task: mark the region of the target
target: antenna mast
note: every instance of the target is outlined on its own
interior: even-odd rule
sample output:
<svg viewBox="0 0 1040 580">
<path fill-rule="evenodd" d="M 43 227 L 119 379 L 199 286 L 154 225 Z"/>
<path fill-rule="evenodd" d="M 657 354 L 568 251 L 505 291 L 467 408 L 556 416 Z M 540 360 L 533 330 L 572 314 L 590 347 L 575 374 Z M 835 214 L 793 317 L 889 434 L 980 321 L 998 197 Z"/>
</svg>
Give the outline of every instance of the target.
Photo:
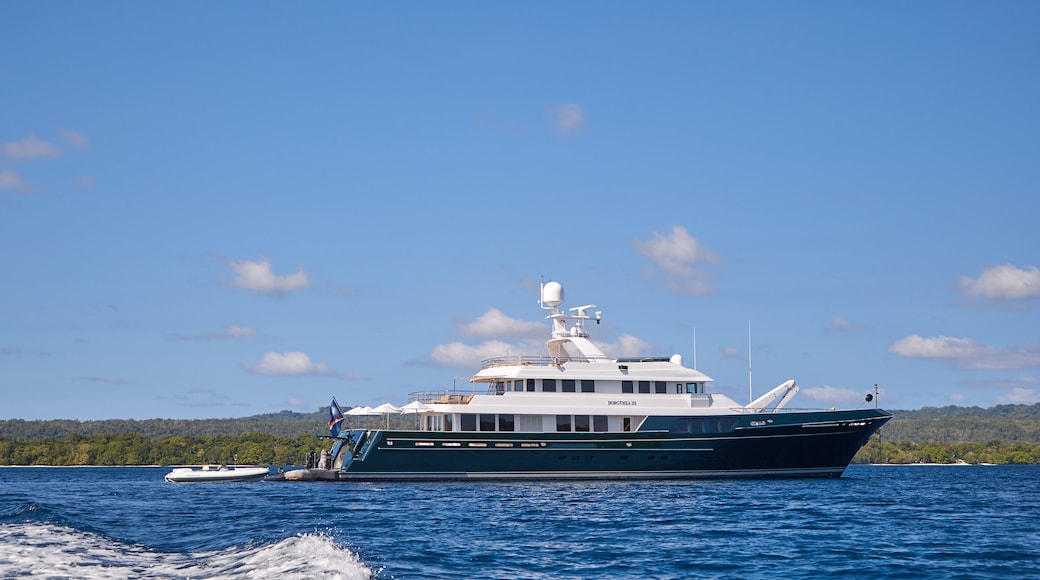
<svg viewBox="0 0 1040 580">
<path fill-rule="evenodd" d="M 751 322 L 749 319 L 748 324 L 748 354 L 749 376 L 749 405 L 753 400 L 752 377 L 752 351 L 751 328 Z"/>
<path fill-rule="evenodd" d="M 696 333 L 696 329 L 694 326 L 693 333 L 693 369 L 697 370 L 697 346 Z"/>
</svg>

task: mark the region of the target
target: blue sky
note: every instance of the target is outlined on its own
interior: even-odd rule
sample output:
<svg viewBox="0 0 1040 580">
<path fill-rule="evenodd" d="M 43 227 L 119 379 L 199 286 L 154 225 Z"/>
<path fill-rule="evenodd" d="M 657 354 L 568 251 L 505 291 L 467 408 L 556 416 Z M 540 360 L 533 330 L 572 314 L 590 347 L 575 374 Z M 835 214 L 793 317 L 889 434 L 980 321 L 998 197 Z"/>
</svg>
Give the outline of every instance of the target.
<svg viewBox="0 0 1040 580">
<path fill-rule="evenodd" d="M 698 367 L 716 380 L 715 390 L 744 401 L 748 391 L 748 322 L 752 327 L 753 390 L 758 394 L 792 377 L 803 388 L 793 407 L 858 406 L 877 383 L 886 408 L 1040 402 L 1040 5 L 1034 2 L 617 2 L 241 3 L 193 4 L 0 2 L 0 36 L 6 45 L 0 106 L 0 418 L 203 418 L 315 410 L 336 396 L 342 405 L 404 403 L 412 391 L 446 389 L 488 356 L 543 353 L 549 327 L 536 302 L 539 279 L 561 281 L 570 307 L 595 302 L 604 317 L 591 336 L 612 356 L 683 354 L 690 363 L 696 334 Z"/>
</svg>

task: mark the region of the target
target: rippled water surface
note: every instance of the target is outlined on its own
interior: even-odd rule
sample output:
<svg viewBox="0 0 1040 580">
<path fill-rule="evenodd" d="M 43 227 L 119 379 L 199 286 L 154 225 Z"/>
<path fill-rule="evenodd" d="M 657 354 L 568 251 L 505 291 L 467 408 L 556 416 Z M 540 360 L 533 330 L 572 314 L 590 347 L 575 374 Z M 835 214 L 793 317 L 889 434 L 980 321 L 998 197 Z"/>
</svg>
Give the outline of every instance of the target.
<svg viewBox="0 0 1040 580">
<path fill-rule="evenodd" d="M 1038 578 L 1040 569 L 1040 466 L 852 466 L 837 480 L 766 480 L 468 483 L 165 483 L 165 468 L 0 468 L 0 577 L 167 578 L 777 578 L 861 577 L 875 578 Z"/>
</svg>

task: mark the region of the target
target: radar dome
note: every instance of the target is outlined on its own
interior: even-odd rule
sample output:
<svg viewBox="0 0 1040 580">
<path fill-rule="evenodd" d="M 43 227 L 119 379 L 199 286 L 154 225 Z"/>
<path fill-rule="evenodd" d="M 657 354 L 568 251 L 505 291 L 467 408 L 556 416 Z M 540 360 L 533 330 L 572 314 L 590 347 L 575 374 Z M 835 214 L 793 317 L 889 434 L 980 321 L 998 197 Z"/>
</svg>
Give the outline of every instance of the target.
<svg viewBox="0 0 1040 580">
<path fill-rule="evenodd" d="M 562 285 L 557 282 L 553 281 L 545 284 L 542 288 L 542 292 L 541 301 L 545 306 L 552 307 L 558 306 L 564 302 L 564 291 Z"/>
</svg>

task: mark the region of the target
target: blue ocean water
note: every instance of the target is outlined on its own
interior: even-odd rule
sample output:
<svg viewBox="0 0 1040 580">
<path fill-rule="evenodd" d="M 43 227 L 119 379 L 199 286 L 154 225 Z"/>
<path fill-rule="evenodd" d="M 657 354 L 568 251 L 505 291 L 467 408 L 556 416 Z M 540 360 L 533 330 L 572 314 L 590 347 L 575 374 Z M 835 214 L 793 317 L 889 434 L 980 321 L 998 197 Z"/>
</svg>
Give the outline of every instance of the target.
<svg viewBox="0 0 1040 580">
<path fill-rule="evenodd" d="M 165 468 L 0 468 L 0 577 L 99 578 L 772 578 L 1040 578 L 1040 466 L 851 466 L 840 480 L 715 480 L 550 482 L 363 483 L 272 482 L 179 484 L 164 483 Z"/>
</svg>

